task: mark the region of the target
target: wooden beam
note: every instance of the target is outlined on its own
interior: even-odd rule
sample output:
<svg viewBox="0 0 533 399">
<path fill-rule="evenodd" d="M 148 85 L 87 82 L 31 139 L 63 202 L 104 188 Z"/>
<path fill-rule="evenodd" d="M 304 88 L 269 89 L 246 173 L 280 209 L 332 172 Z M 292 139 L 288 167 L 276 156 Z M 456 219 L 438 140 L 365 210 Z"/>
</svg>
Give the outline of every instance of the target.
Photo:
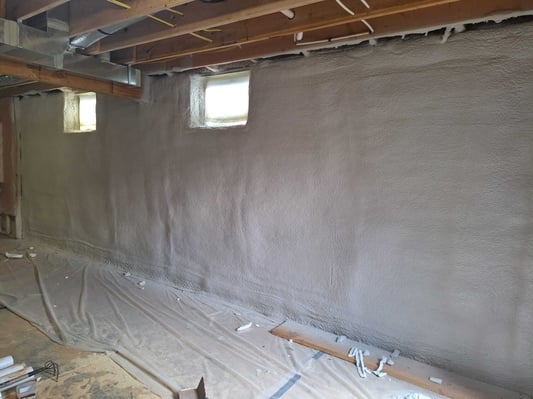
<svg viewBox="0 0 533 399">
<path fill-rule="evenodd" d="M 6 16 L 8 19 L 19 20 L 24 20 L 44 12 L 68 2 L 70 0 L 6 0 Z"/>
<path fill-rule="evenodd" d="M 392 15 L 371 20 L 375 33 L 361 38 L 347 38 L 343 40 L 332 40 L 335 44 L 340 45 L 344 43 L 373 38 L 388 37 L 401 33 L 427 28 L 433 28 L 475 19 L 483 19 L 492 16 L 510 15 L 515 12 L 526 12 L 533 11 L 533 0 L 488 0 L 481 3 L 476 0 L 462 0 L 462 1 L 432 8 L 420 9 L 409 13 Z M 291 36 L 249 43 L 244 41 L 236 45 L 227 44 L 214 50 L 205 49 L 201 47 L 195 50 L 185 49 L 185 54 L 173 61 L 169 61 L 143 65 L 138 66 L 146 73 L 154 73 L 173 69 L 177 70 L 202 67 L 276 55 L 288 52 L 294 52 L 323 47 L 329 45 L 326 41 L 355 33 L 351 25 L 341 25 L 338 31 L 324 30 L 318 30 L 304 34 L 304 40 L 297 45 Z M 305 43 L 325 38 L 326 43 L 305 46 Z M 139 53 L 136 55 L 142 59 L 147 54 Z M 121 54 L 123 60 L 126 56 L 132 57 L 131 54 Z M 159 47 L 154 43 L 154 49 Z"/>
<path fill-rule="evenodd" d="M 306 26 L 312 21 L 327 21 L 347 14 L 340 8 L 328 2 L 320 2 L 297 9 L 294 19 L 290 20 L 281 13 L 276 13 L 225 25 L 219 31 L 211 32 L 202 32 L 203 35 L 213 41 L 207 43 L 194 37 L 182 36 L 141 45 L 137 46 L 133 49 L 126 49 L 112 53 L 112 58 L 117 62 L 127 64 L 131 63 L 135 64 L 165 60 L 199 52 L 209 51 L 210 49 L 221 48 L 236 44 L 248 44 L 273 37 L 283 36 L 301 31 L 302 27 Z M 357 12 L 364 12 L 364 6 L 358 2 L 353 9 Z"/>
<path fill-rule="evenodd" d="M 0 74 L 9 75 L 38 82 L 60 87 L 67 87 L 80 90 L 97 92 L 98 93 L 132 99 L 139 99 L 142 95 L 142 88 L 111 81 L 90 77 L 75 73 L 62 70 L 55 70 L 46 67 L 14 60 L 2 57 L 0 60 Z"/>
<path fill-rule="evenodd" d="M 502 398 L 515 399 L 522 397 L 519 393 L 514 392 L 478 381 L 435 367 L 402 357 L 394 359 L 394 366 L 385 365 L 383 370 L 390 376 L 394 377 L 423 388 L 454 399 L 498 399 Z M 384 356 L 388 356 L 389 352 L 357 342 L 348 340 L 342 343 L 334 342 L 337 336 L 312 327 L 304 326 L 291 321 L 287 321 L 270 332 L 274 335 L 314 349 L 354 364 L 354 359 L 347 356 L 350 347 L 357 347 L 362 350 L 366 349 L 370 351 L 371 356 L 365 358 L 365 365 L 373 370 L 377 367 L 378 359 Z M 435 384 L 428 379 L 432 377 L 442 378 L 442 384 Z M 354 366 L 354 375 L 357 372 Z"/>
<path fill-rule="evenodd" d="M 157 74 L 172 70 L 179 71 L 198 68 L 244 61 L 256 58 L 261 58 L 265 56 L 272 56 L 293 51 L 295 48 L 294 42 L 292 37 L 282 37 L 242 46 L 235 45 L 205 53 L 192 54 L 178 59 L 165 62 L 148 63 L 139 65 L 138 68 L 146 74 Z"/>
<path fill-rule="evenodd" d="M 297 13 L 295 18 L 287 24 L 287 19 L 276 15 L 246 21 L 238 25 L 225 26 L 218 39 L 207 45 L 193 48 L 183 48 L 188 42 L 190 47 L 190 40 L 182 40 L 178 43 L 167 41 L 151 43 L 144 46 L 137 46 L 134 60 L 122 59 L 118 62 L 139 64 L 140 63 L 163 60 L 211 50 L 217 48 L 224 48 L 252 43 L 272 38 L 292 35 L 298 32 L 305 32 L 350 24 L 357 22 L 390 16 L 438 6 L 445 4 L 456 3 L 461 0 L 423 0 L 399 5 L 397 1 L 392 6 L 364 11 L 353 8 L 358 11 L 354 17 L 345 13 L 336 8 L 326 7 L 322 5 L 318 5 Z M 177 49 L 182 46 L 182 50 Z"/>
<path fill-rule="evenodd" d="M 149 27 L 156 22 L 148 21 L 132 26 L 125 32 L 120 32 L 102 40 L 87 50 L 86 54 L 96 54 L 179 36 L 266 15 L 276 13 L 284 9 L 291 9 L 319 2 L 324 0 L 227 0 L 226 2 L 207 4 L 199 2 L 186 8 L 185 16 L 181 19 L 180 24 L 171 29 L 157 24 L 155 30 Z M 457 0 L 439 0 L 443 1 L 459 1 Z"/>
<path fill-rule="evenodd" d="M 372 9 L 357 13 L 353 16 L 340 12 L 338 7 L 320 7 L 319 11 L 307 11 L 297 12 L 294 23 L 275 16 L 264 22 L 258 18 L 247 23 L 241 30 L 245 35 L 241 36 L 241 40 L 231 39 L 233 43 L 251 43 L 273 37 L 289 35 L 299 32 L 326 28 L 371 19 L 433 7 L 444 4 L 454 3 L 462 0 L 421 0 L 405 4 L 397 1 L 394 5 L 383 8 Z M 89 55 L 103 50 L 108 51 L 117 44 L 121 49 L 127 40 L 121 40 L 117 35 L 104 40 L 95 46 L 100 51 L 89 51 Z M 155 38 L 153 34 L 128 39 L 130 45 L 136 40 L 142 44 L 144 38 Z M 164 54 L 154 56 L 154 60 L 169 58 L 169 53 L 160 52 Z M 169 36 L 168 31 L 179 32 L 177 27 L 158 34 L 160 36 Z M 214 48 L 221 43 L 214 41 L 212 45 L 202 47 Z M 231 33 L 232 27 L 224 26 L 222 30 L 226 32 L 227 28 Z M 178 28 L 187 30 L 187 25 L 183 25 Z M 204 29 L 219 25 L 211 25 L 202 29 Z M 158 42 L 148 45 L 157 46 Z M 125 35 L 129 36 L 133 32 L 129 32 Z M 157 51 L 150 50 L 152 54 Z M 194 28 L 199 28 L 197 23 Z M 226 40 L 223 35 L 221 40 Z M 139 51 L 136 56 L 139 57 Z"/>
<path fill-rule="evenodd" d="M 17 96 L 23 95 L 32 92 L 39 92 L 57 89 L 61 87 L 44 83 L 32 81 L 27 81 L 20 84 L 4 87 L 0 88 L 0 98 L 12 97 Z"/>
<path fill-rule="evenodd" d="M 7 16 L 7 6 L 6 1 L 8 0 L 0 0 L 0 18 L 6 18 Z"/>
<path fill-rule="evenodd" d="M 161 10 L 178 6 L 189 2 L 193 0 L 135 0 L 129 1 L 125 0 L 119 2 L 131 7 L 127 8 L 112 4 L 106 0 L 72 0 L 70 6 L 70 35 L 74 36 L 121 23 L 136 18 L 156 13 Z"/>
</svg>

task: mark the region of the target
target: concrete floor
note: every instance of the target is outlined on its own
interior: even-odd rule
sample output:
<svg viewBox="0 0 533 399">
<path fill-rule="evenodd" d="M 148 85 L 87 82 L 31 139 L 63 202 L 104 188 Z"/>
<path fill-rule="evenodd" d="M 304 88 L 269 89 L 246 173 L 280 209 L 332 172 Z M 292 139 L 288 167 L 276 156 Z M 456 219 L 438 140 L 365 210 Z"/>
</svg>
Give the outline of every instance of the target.
<svg viewBox="0 0 533 399">
<path fill-rule="evenodd" d="M 52 360 L 59 364 L 60 370 L 59 382 L 43 378 L 38 384 L 38 399 L 62 398 L 93 399 L 149 399 L 158 398 L 111 360 L 104 354 L 83 352 L 60 345 L 53 342 L 28 322 L 3 307 L 0 311 L 0 357 L 12 355 L 17 363 L 23 362 L 35 368 L 43 365 L 47 360 Z M 14 399 L 16 395 L 14 390 L 4 394 L 3 398 Z"/>
</svg>

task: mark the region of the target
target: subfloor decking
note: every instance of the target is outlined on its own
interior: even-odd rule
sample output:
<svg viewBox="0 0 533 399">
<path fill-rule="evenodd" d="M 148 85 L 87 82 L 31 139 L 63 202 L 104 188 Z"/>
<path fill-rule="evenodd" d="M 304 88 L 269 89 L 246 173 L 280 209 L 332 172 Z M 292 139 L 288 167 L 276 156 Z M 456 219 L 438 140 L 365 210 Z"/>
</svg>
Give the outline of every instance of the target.
<svg viewBox="0 0 533 399">
<path fill-rule="evenodd" d="M 0 313 L 0 354 L 11 354 L 17 363 L 23 362 L 32 367 L 38 367 L 51 359 L 60 365 L 60 378 L 58 382 L 43 378 L 38 384 L 38 398 L 43 399 L 90 399 L 155 399 L 160 397 L 153 394 L 142 384 L 136 380 L 103 353 L 82 352 L 53 342 L 46 336 L 28 322 L 5 308 L 1 308 Z M 14 391 L 4 394 L 5 399 L 13 399 L 17 396 Z"/>
</svg>

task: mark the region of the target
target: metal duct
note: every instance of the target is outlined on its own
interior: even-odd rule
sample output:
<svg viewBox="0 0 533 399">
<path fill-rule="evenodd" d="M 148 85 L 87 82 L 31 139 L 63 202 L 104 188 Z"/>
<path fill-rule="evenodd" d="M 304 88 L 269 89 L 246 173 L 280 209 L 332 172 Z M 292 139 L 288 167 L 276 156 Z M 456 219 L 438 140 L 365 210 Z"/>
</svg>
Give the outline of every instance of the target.
<svg viewBox="0 0 533 399">
<path fill-rule="evenodd" d="M 141 17 L 134 19 L 130 20 L 114 25 L 78 36 L 74 38 L 70 41 L 71 46 L 75 48 L 85 49 L 102 39 L 130 26 L 131 25 L 145 19 L 145 17 Z"/>
<path fill-rule="evenodd" d="M 68 33 L 51 29 L 47 32 L 17 23 L 17 22 L 0 18 L 0 54 L 28 62 L 87 75 L 108 80 L 139 86 L 141 82 L 141 74 L 139 70 L 127 66 L 106 62 L 96 57 L 67 52 L 70 47 Z"/>
<path fill-rule="evenodd" d="M 52 31 L 47 32 L 37 29 L 6 19 L 0 18 L 0 47 L 5 46 L 14 47 L 41 54 L 51 56 L 62 55 L 68 48 L 69 44 L 68 37 L 64 32 Z"/>
<path fill-rule="evenodd" d="M 141 85 L 141 74 L 140 70 L 126 66 L 109 62 L 96 57 L 77 54 L 65 54 L 63 58 L 63 69 L 69 71 L 76 72 L 81 74 L 137 86 Z"/>
</svg>

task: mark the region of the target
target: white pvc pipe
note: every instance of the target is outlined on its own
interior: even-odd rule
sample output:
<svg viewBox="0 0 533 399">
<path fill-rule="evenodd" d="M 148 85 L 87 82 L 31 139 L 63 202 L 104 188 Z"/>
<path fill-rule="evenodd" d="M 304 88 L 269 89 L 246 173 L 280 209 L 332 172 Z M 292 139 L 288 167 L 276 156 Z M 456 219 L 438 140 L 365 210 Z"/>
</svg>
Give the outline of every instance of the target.
<svg viewBox="0 0 533 399">
<path fill-rule="evenodd" d="M 17 372 L 4 377 L 0 379 L 0 384 L 9 384 L 10 386 L 14 383 L 18 384 L 21 383 L 22 379 L 26 377 L 29 373 L 33 372 L 33 368 L 31 367 L 27 367 Z M 9 388 L 4 387 L 0 388 L 0 392 L 4 391 Z"/>
<path fill-rule="evenodd" d="M 0 370 L 11 366 L 14 364 L 14 360 L 12 356 L 5 356 L 7 357 L 0 358 Z"/>
<path fill-rule="evenodd" d="M 366 36 L 370 35 L 369 34 L 368 32 L 364 32 L 360 33 L 349 35 L 338 37 L 320 40 L 314 41 L 304 42 L 300 42 L 294 43 L 298 46 L 305 46 L 318 44 L 331 43 L 337 41 Z"/>
<path fill-rule="evenodd" d="M 17 381 L 0 389 L 0 392 L 6 391 L 10 389 L 14 388 L 19 385 L 33 380 L 35 379 L 35 376 L 30 376 L 28 377 L 23 379 L 19 381 Z"/>
<path fill-rule="evenodd" d="M 0 371 L 0 383 L 3 382 L 1 378 L 9 375 L 20 371 L 24 369 L 25 365 L 26 364 L 16 364 L 18 365 L 14 365 L 1 370 Z"/>
<path fill-rule="evenodd" d="M 342 8 L 349 14 L 353 16 L 355 15 L 355 12 L 353 11 L 349 8 L 340 0 L 336 0 L 337 4 Z"/>
<path fill-rule="evenodd" d="M 295 16 L 295 12 L 292 10 L 288 9 L 284 9 L 279 11 L 289 19 L 293 19 Z"/>
<path fill-rule="evenodd" d="M 370 31 L 372 33 L 376 32 L 375 31 L 373 27 L 364 19 L 360 21 L 364 24 L 365 24 Z"/>
</svg>

